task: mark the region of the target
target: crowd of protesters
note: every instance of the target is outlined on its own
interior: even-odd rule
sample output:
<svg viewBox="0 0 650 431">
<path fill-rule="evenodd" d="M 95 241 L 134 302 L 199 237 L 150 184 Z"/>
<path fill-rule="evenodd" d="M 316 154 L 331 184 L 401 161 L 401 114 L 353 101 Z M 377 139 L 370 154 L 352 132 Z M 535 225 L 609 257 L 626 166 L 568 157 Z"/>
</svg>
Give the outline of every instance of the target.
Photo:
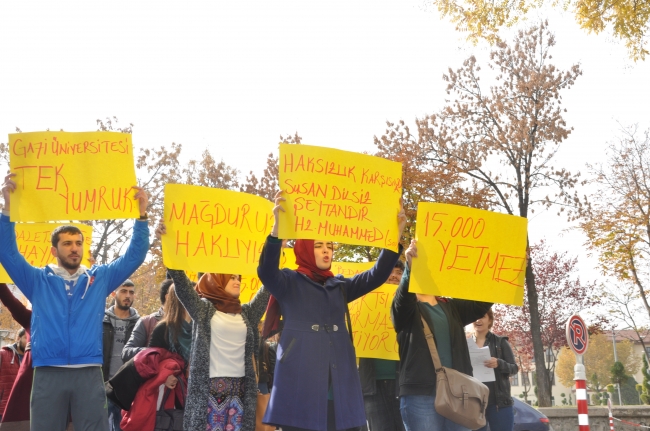
<svg viewBox="0 0 650 431">
<path fill-rule="evenodd" d="M 284 211 L 281 191 L 275 196 L 275 222 L 259 258 L 258 275 L 263 285 L 249 303 L 240 303 L 240 275 L 205 273 L 194 284 L 182 270 L 167 269 L 168 278 L 160 286 L 160 310 L 143 317 L 132 307 L 138 287 L 129 278 L 143 262 L 149 249 L 148 195 L 143 189 L 134 187 L 140 212 L 126 252 L 110 264 L 85 267 L 82 263 L 84 237 L 75 226 L 61 226 L 52 231 L 51 250 L 57 263 L 41 268 L 32 267 L 18 251 L 14 227 L 9 218 L 11 195 L 16 186 L 11 173 L 3 185 L 4 208 L 0 217 L 0 262 L 32 306 L 31 311 L 18 301 L 6 285 L 0 284 L 0 299 L 21 326 L 16 343 L 0 350 L 0 430 L 126 430 L 252 431 L 266 429 L 329 431 L 333 430 L 416 431 L 468 429 L 435 412 L 436 371 L 428 350 L 422 321 L 432 330 L 442 366 L 473 375 L 464 326 L 474 322 L 477 346 L 489 346 L 492 359 L 484 365 L 495 369 L 496 380 L 491 383 L 487 419 L 492 431 L 508 431 L 514 428 L 508 376 L 518 372 L 507 339 L 489 332 L 494 319 L 489 303 L 442 298 L 409 292 L 412 259 L 417 257 L 417 244 L 413 240 L 400 261 L 403 251 L 382 250 L 372 269 L 348 278 L 330 272 L 335 244 L 328 238 L 294 241 L 297 270 L 279 269 L 283 242 L 278 236 L 279 212 Z M 356 359 L 347 304 L 386 283 L 397 285 L 390 313 L 399 343 L 399 361 Z M 400 233 L 406 226 L 404 210 L 396 214 Z M 158 239 L 167 233 L 163 222 L 154 231 Z M 105 310 L 106 297 L 113 294 L 114 305 Z"/>
</svg>

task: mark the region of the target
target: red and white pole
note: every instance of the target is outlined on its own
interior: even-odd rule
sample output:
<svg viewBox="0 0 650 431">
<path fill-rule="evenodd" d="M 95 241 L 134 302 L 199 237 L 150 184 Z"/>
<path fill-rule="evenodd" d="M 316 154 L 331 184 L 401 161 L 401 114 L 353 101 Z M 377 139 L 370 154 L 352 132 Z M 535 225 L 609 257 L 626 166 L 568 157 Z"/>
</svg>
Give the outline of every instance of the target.
<svg viewBox="0 0 650 431">
<path fill-rule="evenodd" d="M 611 402 L 611 398 L 608 398 L 608 403 L 609 419 L 610 431 L 614 431 L 614 427 L 612 409 Z"/>
<path fill-rule="evenodd" d="M 588 416 L 588 407 L 586 385 L 586 374 L 584 365 L 582 363 L 582 355 L 577 355 L 579 359 L 576 364 L 574 370 L 576 385 L 576 396 L 578 416 L 579 431 L 590 431 Z"/>
</svg>

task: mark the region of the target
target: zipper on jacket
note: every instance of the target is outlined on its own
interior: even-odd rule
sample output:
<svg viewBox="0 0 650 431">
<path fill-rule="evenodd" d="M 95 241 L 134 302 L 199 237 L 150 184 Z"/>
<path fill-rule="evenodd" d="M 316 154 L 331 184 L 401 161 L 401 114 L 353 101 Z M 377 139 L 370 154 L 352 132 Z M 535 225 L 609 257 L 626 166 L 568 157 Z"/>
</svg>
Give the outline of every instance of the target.
<svg viewBox="0 0 650 431">
<path fill-rule="evenodd" d="M 70 329 L 71 311 L 71 307 L 74 295 L 67 295 L 67 289 L 65 293 L 68 300 L 67 327 L 67 341 L 68 347 L 67 351 L 68 355 L 67 361 L 68 365 L 71 365 L 71 342 Z M 76 285 L 74 291 L 76 293 Z M 64 280 L 64 287 L 66 287 L 65 284 Z"/>
</svg>

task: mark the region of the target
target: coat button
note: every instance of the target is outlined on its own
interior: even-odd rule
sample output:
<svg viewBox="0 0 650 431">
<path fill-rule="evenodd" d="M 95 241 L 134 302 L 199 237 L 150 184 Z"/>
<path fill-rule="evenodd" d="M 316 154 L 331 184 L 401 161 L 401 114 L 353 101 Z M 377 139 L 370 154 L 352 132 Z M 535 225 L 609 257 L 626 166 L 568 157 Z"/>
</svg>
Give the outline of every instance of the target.
<svg viewBox="0 0 650 431">
<path fill-rule="evenodd" d="M 336 364 L 332 364 L 332 368 L 336 369 Z"/>
</svg>

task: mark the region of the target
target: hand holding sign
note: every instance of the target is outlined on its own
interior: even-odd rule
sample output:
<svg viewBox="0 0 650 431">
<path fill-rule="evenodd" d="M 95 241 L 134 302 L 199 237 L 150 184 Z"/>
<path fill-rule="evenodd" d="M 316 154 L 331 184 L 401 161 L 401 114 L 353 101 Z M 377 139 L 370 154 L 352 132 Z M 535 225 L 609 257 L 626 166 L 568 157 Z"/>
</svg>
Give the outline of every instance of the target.
<svg viewBox="0 0 650 431">
<path fill-rule="evenodd" d="M 147 192 L 142 187 L 134 186 L 133 185 L 133 189 L 137 191 L 134 196 L 134 199 L 138 201 L 138 206 L 141 219 L 147 216 L 148 199 L 149 199 Z"/>
<path fill-rule="evenodd" d="M 131 135 L 126 133 L 106 132 L 84 132 L 80 133 L 58 132 L 37 132 L 9 134 L 10 171 L 17 175 L 6 180 L 3 192 L 7 206 L 9 194 L 14 191 L 10 207 L 12 221 L 33 222 L 65 220 L 94 220 L 138 217 L 139 208 L 131 198 L 132 187 L 136 182 Z"/>
<path fill-rule="evenodd" d="M 401 164 L 383 158 L 334 149 L 304 145 L 280 144 L 280 161 L 279 184 L 287 203 L 286 207 L 278 209 L 279 227 L 279 236 L 288 239 L 306 239 L 325 238 L 348 244 L 375 246 L 397 251 L 402 222 L 393 218 L 399 211 L 399 202 L 402 191 L 402 179 Z"/>
<path fill-rule="evenodd" d="M 413 239 L 410 244 L 405 253 L 405 255 L 406 261 L 409 267 L 409 269 L 412 265 L 412 260 L 414 257 L 417 258 L 417 243 L 415 239 Z"/>
<path fill-rule="evenodd" d="M 282 189 L 276 193 L 274 200 L 275 205 L 273 209 L 274 220 L 274 224 L 272 229 L 271 236 L 278 238 L 279 220 L 279 211 L 285 212 L 285 210 L 282 206 L 281 203 L 287 200 L 282 196 Z"/>
<path fill-rule="evenodd" d="M 165 189 L 165 202 L 164 217 L 166 228 L 161 234 L 163 249 L 163 261 L 168 268 L 188 271 L 201 272 L 247 274 L 255 274 L 260 253 L 267 237 L 272 220 L 272 204 L 264 198 L 246 193 L 207 187 L 177 184 L 166 184 Z"/>
<path fill-rule="evenodd" d="M 16 189 L 16 183 L 13 178 L 17 175 L 10 172 L 5 178 L 2 189 L 2 192 L 4 200 L 4 205 L 3 210 L 9 213 L 10 209 L 10 203 L 11 195 Z"/>
<path fill-rule="evenodd" d="M 516 305 L 522 305 L 523 299 L 526 264 L 527 223 L 525 218 L 455 205 L 419 202 L 418 207 L 416 235 L 418 247 L 413 252 L 407 252 L 412 258 L 410 292 Z"/>
</svg>

